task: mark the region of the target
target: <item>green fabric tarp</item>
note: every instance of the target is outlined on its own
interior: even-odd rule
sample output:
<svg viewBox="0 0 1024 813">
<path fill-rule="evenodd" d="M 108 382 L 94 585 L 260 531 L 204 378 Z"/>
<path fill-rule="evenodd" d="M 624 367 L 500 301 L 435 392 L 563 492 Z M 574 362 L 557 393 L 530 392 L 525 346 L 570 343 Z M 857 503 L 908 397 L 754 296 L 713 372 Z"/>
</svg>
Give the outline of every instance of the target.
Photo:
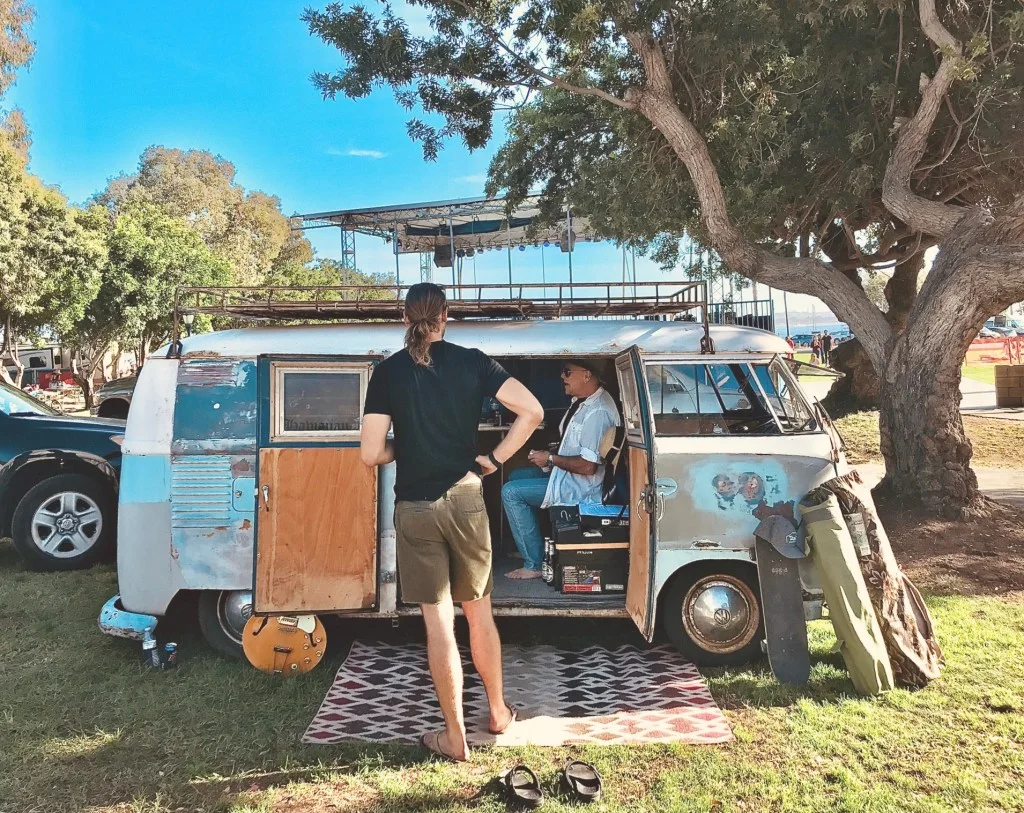
<svg viewBox="0 0 1024 813">
<path fill-rule="evenodd" d="M 846 524 L 837 497 L 820 487 L 808 494 L 800 504 L 808 551 L 819 577 L 841 652 L 857 693 L 875 695 L 895 688 L 894 676 L 885 641 L 862 574 L 855 545 Z"/>
<path fill-rule="evenodd" d="M 870 489 L 854 468 L 847 473 L 825 482 L 819 489 L 833 494 L 837 498 L 842 517 L 853 540 L 859 566 L 886 645 L 896 685 L 911 688 L 921 688 L 940 676 L 944 661 L 929 612 L 920 594 L 909 578 L 901 571 L 873 500 Z"/>
</svg>

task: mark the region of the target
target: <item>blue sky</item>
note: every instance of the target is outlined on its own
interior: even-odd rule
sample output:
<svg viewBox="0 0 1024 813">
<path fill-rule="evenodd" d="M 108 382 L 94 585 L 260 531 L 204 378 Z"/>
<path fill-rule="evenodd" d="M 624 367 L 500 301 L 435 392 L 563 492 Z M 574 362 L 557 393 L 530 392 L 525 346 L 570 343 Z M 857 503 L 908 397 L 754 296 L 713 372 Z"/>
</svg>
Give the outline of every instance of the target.
<svg viewBox="0 0 1024 813">
<path fill-rule="evenodd" d="M 37 16 L 32 32 L 37 48 L 34 61 L 3 100 L 3 106 L 23 108 L 33 136 L 31 170 L 48 183 L 59 186 L 72 202 L 81 202 L 103 188 L 111 177 L 136 170 L 140 154 L 149 145 L 207 149 L 234 163 L 240 184 L 279 196 L 285 214 L 477 196 L 482 193 L 487 164 L 497 142 L 475 154 L 452 142 L 434 164 L 423 161 L 419 146 L 406 138 L 405 121 L 409 116 L 385 90 L 361 100 L 324 101 L 309 80 L 315 70 L 333 71 L 342 64 L 338 52 L 309 35 L 299 16 L 307 3 L 276 0 L 155 3 L 150 2 L 35 0 Z M 576 279 L 620 279 L 621 255 L 613 245 L 580 245 L 573 260 Z M 356 253 L 362 270 L 393 271 L 395 262 L 390 247 L 359 235 Z M 505 255 L 492 251 L 478 260 L 478 281 L 500 281 L 507 275 Z M 339 238 L 332 229 L 309 234 L 320 256 L 339 256 Z M 515 268 L 531 279 L 540 279 L 539 249 L 514 254 Z M 548 278 L 568 278 L 565 256 L 549 248 L 544 258 Z M 637 259 L 639 279 L 670 279 L 651 263 Z M 416 256 L 402 257 L 403 281 L 419 274 Z M 421 9 L 405 9 L 414 30 L 424 23 Z M 790 308 L 810 310 L 808 297 L 790 298 Z"/>
</svg>

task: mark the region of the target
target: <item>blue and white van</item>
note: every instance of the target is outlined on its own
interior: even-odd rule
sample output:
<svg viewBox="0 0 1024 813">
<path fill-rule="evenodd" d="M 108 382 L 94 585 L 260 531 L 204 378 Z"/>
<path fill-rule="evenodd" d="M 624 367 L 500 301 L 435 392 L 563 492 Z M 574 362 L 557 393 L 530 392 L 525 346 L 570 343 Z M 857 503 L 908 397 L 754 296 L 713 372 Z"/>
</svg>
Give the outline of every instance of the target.
<svg viewBox="0 0 1024 813">
<path fill-rule="evenodd" d="M 789 348 L 781 337 L 753 328 L 638 319 L 565 320 L 449 321 L 446 339 L 485 351 L 535 392 L 545 408 L 545 422 L 519 455 L 483 482 L 495 549 L 494 611 L 498 615 L 629 617 L 648 641 L 659 623 L 671 641 L 699 664 L 733 663 L 759 656 L 764 627 L 754 559 L 754 528 L 772 513 L 793 518 L 797 503 L 809 489 L 847 470 L 838 438 L 821 409 L 807 398 L 784 360 Z M 198 593 L 199 622 L 209 643 L 220 652 L 239 655 L 243 625 L 252 614 L 343 614 L 360 618 L 398 618 L 420 612 L 401 597 L 395 554 L 393 464 L 372 471 L 361 464 L 358 445 L 364 392 L 375 363 L 403 347 L 404 327 L 397 322 L 241 328 L 192 336 L 147 360 L 136 387 L 125 433 L 118 523 L 118 593 L 104 606 L 100 625 L 110 634 L 139 638 L 149 635 L 178 593 Z M 557 379 L 564 359 L 583 356 L 607 359 L 607 385 L 620 406 L 626 433 L 629 527 L 628 579 L 624 593 L 564 594 L 541 581 L 512 582 L 499 575 L 518 566 L 500 502 L 501 481 L 535 449 L 557 439 L 558 422 L 569 403 Z M 478 439 L 482 454 L 496 445 L 509 421 L 499 414 L 482 416 Z M 802 563 L 808 614 L 820 608 L 820 595 Z"/>
</svg>

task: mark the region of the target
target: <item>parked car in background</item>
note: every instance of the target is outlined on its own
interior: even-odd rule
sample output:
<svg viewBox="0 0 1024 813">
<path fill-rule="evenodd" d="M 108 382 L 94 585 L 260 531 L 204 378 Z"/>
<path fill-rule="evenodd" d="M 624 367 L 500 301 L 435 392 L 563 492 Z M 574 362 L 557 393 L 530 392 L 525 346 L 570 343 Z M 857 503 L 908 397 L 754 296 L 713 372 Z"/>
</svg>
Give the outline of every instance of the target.
<svg viewBox="0 0 1024 813">
<path fill-rule="evenodd" d="M 132 396 L 137 380 L 137 374 L 110 381 L 102 385 L 96 392 L 92 413 L 102 417 L 127 419 Z"/>
<path fill-rule="evenodd" d="M 118 485 L 125 420 L 64 416 L 15 387 L 0 382 L 0 538 L 11 537 L 16 549 L 30 567 L 40 570 L 66 570 L 87 567 L 111 551 L 115 541 Z"/>
</svg>

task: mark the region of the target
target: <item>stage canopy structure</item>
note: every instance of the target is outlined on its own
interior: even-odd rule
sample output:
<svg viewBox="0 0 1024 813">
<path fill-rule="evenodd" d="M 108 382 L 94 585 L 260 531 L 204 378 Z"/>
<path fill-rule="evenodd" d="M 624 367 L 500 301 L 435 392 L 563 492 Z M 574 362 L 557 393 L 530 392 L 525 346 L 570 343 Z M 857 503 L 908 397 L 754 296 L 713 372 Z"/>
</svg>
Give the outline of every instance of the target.
<svg viewBox="0 0 1024 813">
<path fill-rule="evenodd" d="M 509 281 L 511 285 L 511 251 L 520 247 L 556 245 L 569 256 L 569 275 L 572 283 L 572 251 L 576 240 L 596 240 L 586 218 L 576 216 L 566 208 L 555 222 L 540 222 L 539 196 L 529 196 L 509 214 L 505 198 L 477 198 L 386 206 L 295 215 L 295 223 L 303 229 L 338 228 L 342 234 L 342 263 L 355 268 L 354 235 L 358 233 L 383 239 L 393 245 L 398 275 L 398 255 L 415 253 L 431 258 L 437 268 L 453 268 L 453 284 L 462 285 L 461 260 L 487 250 L 505 249 L 508 253 Z"/>
</svg>

